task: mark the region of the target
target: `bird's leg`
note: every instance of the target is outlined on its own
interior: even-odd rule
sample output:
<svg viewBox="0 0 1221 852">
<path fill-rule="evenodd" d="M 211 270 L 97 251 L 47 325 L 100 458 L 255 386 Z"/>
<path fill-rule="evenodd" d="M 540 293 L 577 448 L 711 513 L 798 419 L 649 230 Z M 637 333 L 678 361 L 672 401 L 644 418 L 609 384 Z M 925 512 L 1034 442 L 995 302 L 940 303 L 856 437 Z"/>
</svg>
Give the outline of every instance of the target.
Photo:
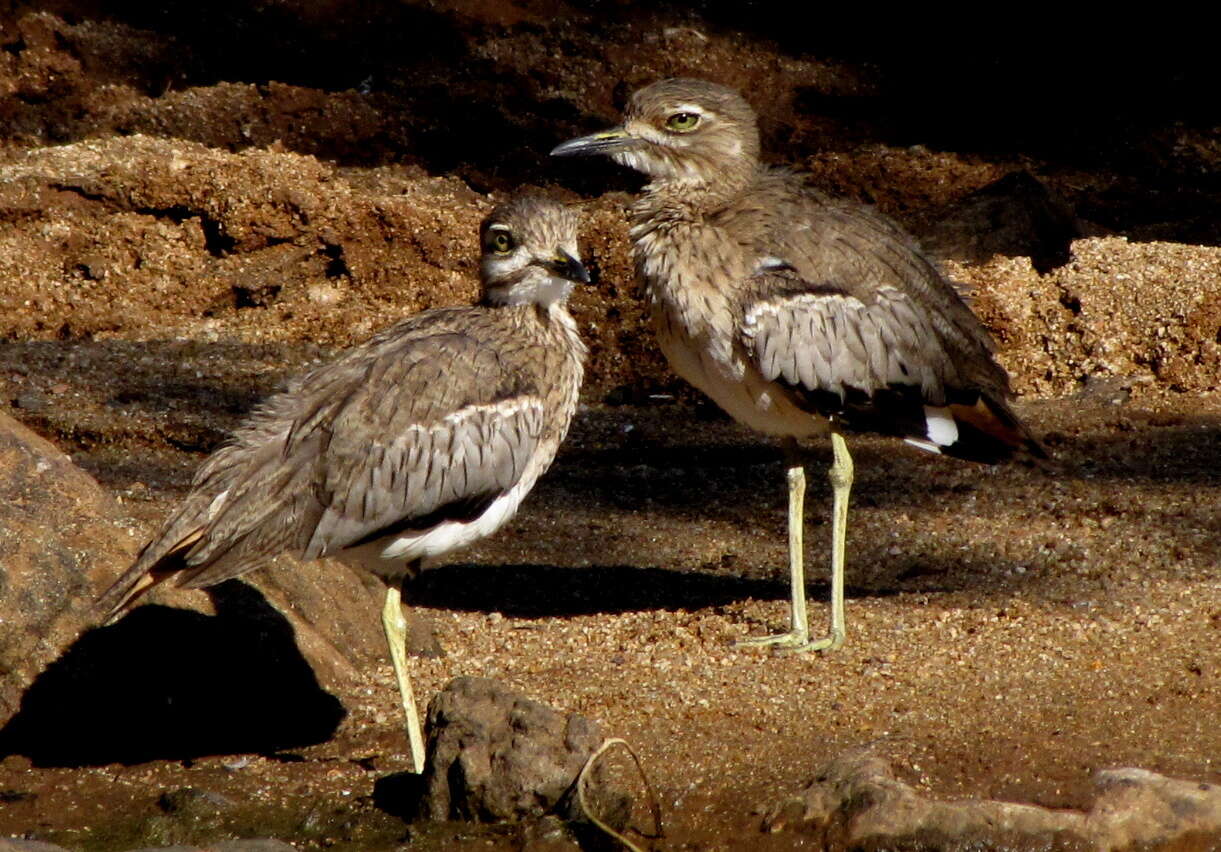
<svg viewBox="0 0 1221 852">
<path fill-rule="evenodd" d="M 845 440 L 838 432 L 833 432 L 831 436 L 833 452 L 833 462 L 828 472 L 828 477 L 833 490 L 831 600 L 831 628 L 828 636 L 808 642 L 803 646 L 790 648 L 794 651 L 834 650 L 842 646 L 845 640 L 846 632 L 844 609 L 844 571 L 846 530 L 850 490 L 853 482 L 854 465 Z"/>
<path fill-rule="evenodd" d="M 804 471 L 797 457 L 795 442 L 786 442 L 786 455 L 788 459 L 790 568 L 791 580 L 791 629 L 789 633 L 743 640 L 738 645 L 775 645 L 781 650 L 794 653 L 837 649 L 843 645 L 846 633 L 844 613 L 844 561 L 848 503 L 854 469 L 852 459 L 844 439 L 838 432 L 832 432 L 833 462 L 827 474 L 833 490 L 831 604 L 831 627 L 829 635 L 815 640 L 809 638 L 805 596 L 802 532 L 803 522 Z"/>
<path fill-rule="evenodd" d="M 402 612 L 401 597 L 402 580 L 392 579 L 387 581 L 387 592 L 382 619 L 406 718 L 406 727 L 414 769 L 418 775 L 424 770 L 424 743 L 416 703 L 407 670 L 406 634 L 407 622 Z"/>
<path fill-rule="evenodd" d="M 787 468 L 789 553 L 791 602 L 790 613 L 790 632 L 740 640 L 736 644 L 742 646 L 775 646 L 788 650 L 814 650 L 810 646 L 805 592 L 803 531 L 804 516 L 805 471 L 799 456 L 795 439 L 785 439 L 784 448 Z"/>
</svg>

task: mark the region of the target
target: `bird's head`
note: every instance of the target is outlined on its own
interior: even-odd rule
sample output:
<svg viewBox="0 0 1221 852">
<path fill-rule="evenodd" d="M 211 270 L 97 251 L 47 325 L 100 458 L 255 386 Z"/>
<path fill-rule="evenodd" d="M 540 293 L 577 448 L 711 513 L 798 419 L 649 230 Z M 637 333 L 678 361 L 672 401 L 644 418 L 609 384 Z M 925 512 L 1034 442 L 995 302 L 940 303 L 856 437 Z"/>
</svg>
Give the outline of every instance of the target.
<svg viewBox="0 0 1221 852">
<path fill-rule="evenodd" d="M 565 142 L 551 151 L 553 156 L 569 156 L 603 154 L 650 177 L 654 184 L 680 184 L 691 188 L 725 184 L 739 177 L 749 179 L 759 161 L 759 138 L 754 111 L 735 90 L 714 83 L 694 79 L 677 78 L 658 81 L 632 94 L 621 126 Z"/>
<path fill-rule="evenodd" d="M 575 283 L 590 283 L 588 273 L 580 261 L 577 246 L 577 215 L 572 207 L 537 194 L 522 194 L 497 206 L 482 223 L 480 231 L 481 253 L 481 278 L 485 303 L 502 305 L 533 304 L 546 307 L 566 299 Z"/>
</svg>

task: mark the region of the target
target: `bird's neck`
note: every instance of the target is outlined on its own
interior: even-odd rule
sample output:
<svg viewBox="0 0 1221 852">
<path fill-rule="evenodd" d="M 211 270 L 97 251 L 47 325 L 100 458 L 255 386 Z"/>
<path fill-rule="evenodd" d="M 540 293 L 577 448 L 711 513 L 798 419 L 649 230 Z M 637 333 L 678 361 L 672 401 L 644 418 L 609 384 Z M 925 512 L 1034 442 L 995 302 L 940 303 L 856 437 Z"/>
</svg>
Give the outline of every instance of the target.
<svg viewBox="0 0 1221 852">
<path fill-rule="evenodd" d="M 660 222 L 680 220 L 698 221 L 719 212 L 746 193 L 758 178 L 759 170 L 755 163 L 744 162 L 719 169 L 712 179 L 686 179 L 668 178 L 655 180 L 646 186 L 643 194 L 632 207 L 633 223 Z"/>
<path fill-rule="evenodd" d="M 572 282 L 555 276 L 531 275 L 517 279 L 495 283 L 484 282 L 481 304 L 488 307 L 506 307 L 528 305 L 536 306 L 544 313 L 554 305 L 562 309 L 573 288 Z"/>
<path fill-rule="evenodd" d="M 490 301 L 486 295 L 481 305 L 504 312 L 507 321 L 522 329 L 529 328 L 545 334 L 554 334 L 568 347 L 579 351 L 583 355 L 586 350 L 580 339 L 575 321 L 569 312 L 566 297 L 544 301 L 529 300 L 503 301 Z"/>
<path fill-rule="evenodd" d="M 581 338 L 575 321 L 569 312 L 566 300 L 556 300 L 545 305 L 537 303 L 528 303 L 516 306 L 513 310 L 518 311 L 517 320 L 521 324 L 534 327 L 547 336 L 562 349 L 567 352 L 579 369 L 583 363 L 588 350 Z"/>
</svg>

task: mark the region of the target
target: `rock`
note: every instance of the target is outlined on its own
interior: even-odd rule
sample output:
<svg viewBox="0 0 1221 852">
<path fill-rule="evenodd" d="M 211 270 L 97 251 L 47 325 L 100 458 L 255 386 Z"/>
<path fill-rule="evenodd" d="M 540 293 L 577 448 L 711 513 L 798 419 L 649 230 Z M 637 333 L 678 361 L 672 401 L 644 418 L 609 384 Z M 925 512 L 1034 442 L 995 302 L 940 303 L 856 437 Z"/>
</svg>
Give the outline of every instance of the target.
<svg viewBox="0 0 1221 852">
<path fill-rule="evenodd" d="M 885 760 L 857 751 L 830 763 L 800 796 L 782 803 L 765 819 L 764 829 L 772 833 L 798 828 L 819 833 L 821 842 L 830 848 L 947 849 L 1001 848 L 1034 848 L 1094 850 L 1161 849 L 1176 843 L 1221 843 L 1221 786 L 1169 778 L 1140 769 L 1104 770 L 1094 778 L 1100 794 L 1089 812 L 1048 809 L 1030 805 L 975 799 L 943 802 L 924 797 L 896 778 Z"/>
<path fill-rule="evenodd" d="M 1221 785 L 1176 779 L 1138 768 L 1120 768 L 1099 771 L 1094 779 L 1100 795 L 1087 819 L 1100 848 L 1117 849 L 1155 849 L 1181 841 L 1184 848 L 1221 848 Z M 1192 838 L 1199 842 L 1197 846 L 1190 845 Z"/>
<path fill-rule="evenodd" d="M 68 852 L 63 847 L 39 841 L 25 840 L 18 838 L 6 838 L 0 837 L 0 852 Z"/>
<path fill-rule="evenodd" d="M 427 755 L 419 814 L 427 819 L 488 821 L 538 818 L 555 811 L 574 819 L 578 814 L 573 787 L 580 771 L 605 738 L 599 725 L 577 714 L 566 715 L 513 692 L 495 680 L 461 676 L 449 682 L 429 704 Z M 607 790 L 597 766 L 587 788 L 596 792 L 598 816 L 611 824 L 627 818 L 627 799 Z"/>
<path fill-rule="evenodd" d="M 255 589 L 240 581 L 229 581 L 210 591 L 215 615 L 154 604 L 140 606 L 114 625 L 87 631 L 39 675 L 22 696 L 20 710 L 0 731 L 0 753 L 25 754 L 38 766 L 79 766 L 274 751 L 328 740 L 345 714 L 339 701 L 323 689 L 299 647 L 293 625 Z"/>
<path fill-rule="evenodd" d="M 98 618 L 92 602 L 133 558 L 143 538 L 122 518 L 120 506 L 58 448 L 6 415 L 0 413 L 0 725 L 0 754 L 24 754 L 37 765 L 79 765 L 273 749 L 321 741 L 331 735 L 345 712 L 318 684 L 359 676 L 362 659 L 348 622 L 367 623 L 369 656 L 386 654 L 379 626 L 380 599 L 329 562 L 278 578 L 267 577 L 264 595 L 237 581 L 211 593 L 215 616 L 157 606 L 141 607 L 112 627 L 88 631 Z M 208 609 L 209 595 L 174 590 L 164 596 Z M 235 715 L 228 695 L 245 695 L 251 707 Z M 90 701 L 94 711 L 82 717 L 77 708 Z"/>
<path fill-rule="evenodd" d="M 949 207 L 939 221 L 921 235 L 922 244 L 934 255 L 974 263 L 985 262 L 995 255 L 1030 257 L 1036 272 L 1045 273 L 1069 260 L 1071 242 L 1081 235 L 1070 207 L 1027 171 L 1016 171 L 967 195 Z"/>
<path fill-rule="evenodd" d="M 44 668 L 69 646 L 92 617 L 90 609 L 95 593 L 118 566 L 126 564 L 135 553 L 137 543 L 121 520 L 118 506 L 87 473 L 76 466 L 60 449 L 6 415 L 0 412 L 0 724 L 16 714 L 22 694 Z"/>
<path fill-rule="evenodd" d="M 163 793 L 158 800 L 158 807 L 164 812 L 183 819 L 192 820 L 211 817 L 220 811 L 232 808 L 234 802 L 221 794 L 210 791 L 187 787 Z"/>
<path fill-rule="evenodd" d="M 220 842 L 203 847 L 187 846 L 179 846 L 139 849 L 132 852 L 296 852 L 296 847 L 275 839 L 246 839 Z M 3 852 L 4 847 L 0 846 L 0 852 Z"/>
</svg>

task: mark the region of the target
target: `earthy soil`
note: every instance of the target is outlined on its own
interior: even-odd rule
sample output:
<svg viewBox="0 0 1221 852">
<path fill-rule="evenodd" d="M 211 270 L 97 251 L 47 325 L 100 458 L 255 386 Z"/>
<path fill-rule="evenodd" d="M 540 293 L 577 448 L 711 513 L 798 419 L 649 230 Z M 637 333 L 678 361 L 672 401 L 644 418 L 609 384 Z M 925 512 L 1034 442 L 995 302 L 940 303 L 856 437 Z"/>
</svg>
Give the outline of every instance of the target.
<svg viewBox="0 0 1221 852">
<path fill-rule="evenodd" d="M 0 7 L 0 400 L 122 500 L 123 524 L 142 540 L 188 487 L 192 471 L 248 409 L 291 374 L 410 312 L 473 297 L 476 223 L 498 197 L 526 183 L 587 204 L 581 247 L 598 275 L 572 306 L 592 346 L 584 404 L 557 462 L 507 529 L 420 578 L 408 597 L 433 625 L 445 656 L 413 660 L 415 686 L 426 697 L 459 673 L 496 677 L 534 698 L 594 718 L 637 750 L 657 789 L 668 830 L 658 849 L 803 848 L 801 833 L 760 834 L 761 816 L 845 750 L 870 749 L 890 760 L 902 779 L 935 796 L 985 796 L 1059 807 L 1087 807 L 1096 769 L 1133 765 L 1180 777 L 1221 782 L 1221 216 L 1221 115 L 1192 55 L 1043 55 L 1033 69 L 1025 49 L 988 44 L 943 55 L 890 39 L 870 40 L 839 21 L 802 40 L 748 4 L 663 3 L 644 13 L 627 4 L 540 0 L 457 3 L 215 3 L 168 11 L 160 4 L 55 1 Z M 781 628 L 788 608 L 784 479 L 776 447 L 730 422 L 669 374 L 641 322 L 620 209 L 640 181 L 605 164 L 548 162 L 554 143 L 609 124 L 634 86 L 676 72 L 740 86 L 758 108 L 772 157 L 808 168 L 819 187 L 875 204 L 929 239 L 996 334 L 1024 416 L 1055 455 L 1055 468 L 970 466 L 869 436 L 852 441 L 857 473 L 850 518 L 848 645 L 830 655 L 786 656 L 732 648 L 732 640 Z M 151 745 L 140 737 L 168 707 L 135 703 L 119 732 L 89 726 L 98 704 L 113 700 L 68 677 L 44 683 L 24 742 L 0 763 L 0 831 L 98 851 L 238 836 L 275 836 L 307 849 L 522 846 L 525 829 L 405 823 L 411 783 L 389 667 L 376 647 L 377 591 L 352 576 L 353 599 L 368 598 L 368 631 L 343 650 L 359 667 L 350 678 L 307 672 L 286 633 L 249 635 L 249 647 L 285 668 L 283 700 L 225 679 L 243 653 L 234 641 L 199 671 L 200 688 L 227 696 L 229 711 Z M 977 218 L 972 194 L 1017 171 L 1034 177 L 1069 223 L 1051 231 L 1020 227 L 1016 247 L 986 243 L 1009 222 Z M 809 447 L 808 558 L 815 623 L 825 618 L 828 497 L 820 475 L 828 448 Z M 196 667 L 221 640 L 163 605 L 132 613 L 132 635 L 181 652 Z M 260 583 L 298 567 L 285 560 L 214 597 L 215 610 L 268 607 Z M 131 643 L 106 668 L 133 690 L 148 654 Z M 210 611 L 203 592 L 158 599 Z"/>
</svg>

